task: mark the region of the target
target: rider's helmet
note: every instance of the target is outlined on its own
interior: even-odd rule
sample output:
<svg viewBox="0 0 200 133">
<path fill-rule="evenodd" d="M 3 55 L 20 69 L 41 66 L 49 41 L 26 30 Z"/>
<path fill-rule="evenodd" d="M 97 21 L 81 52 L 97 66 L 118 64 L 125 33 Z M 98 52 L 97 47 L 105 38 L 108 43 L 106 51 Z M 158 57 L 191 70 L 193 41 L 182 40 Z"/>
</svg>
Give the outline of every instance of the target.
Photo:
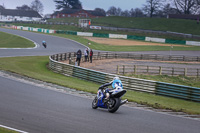
<svg viewBox="0 0 200 133">
<path fill-rule="evenodd" d="M 113 81 L 116 80 L 120 80 L 119 77 L 115 77 L 114 76 Z"/>
<path fill-rule="evenodd" d="M 47 42 L 43 40 L 42 43 L 46 43 Z"/>
<path fill-rule="evenodd" d="M 122 85 L 122 83 L 119 77 L 114 77 L 112 83 L 112 87 L 115 88 L 119 88 L 117 87 L 123 88 Z"/>
</svg>

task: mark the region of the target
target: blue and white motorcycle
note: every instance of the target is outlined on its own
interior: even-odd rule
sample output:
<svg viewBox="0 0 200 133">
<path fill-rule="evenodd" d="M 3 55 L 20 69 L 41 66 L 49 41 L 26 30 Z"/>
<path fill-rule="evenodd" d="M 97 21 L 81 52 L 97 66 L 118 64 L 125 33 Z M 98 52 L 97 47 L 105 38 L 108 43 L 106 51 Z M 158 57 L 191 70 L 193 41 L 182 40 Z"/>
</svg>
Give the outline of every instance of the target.
<svg viewBox="0 0 200 133">
<path fill-rule="evenodd" d="M 107 89 L 102 89 L 98 90 L 97 95 L 94 99 L 92 103 L 92 107 L 93 109 L 97 109 L 98 107 L 108 109 L 109 112 L 113 113 L 117 111 L 119 107 L 129 101 L 126 100 L 128 99 L 122 100 L 121 101 L 121 97 L 126 93 L 126 89 L 125 91 L 122 87 L 117 87 L 117 88 L 112 90 L 107 88 L 108 91 L 110 95 L 109 99 L 105 99 L 106 97 L 106 95 L 105 90 Z"/>
</svg>

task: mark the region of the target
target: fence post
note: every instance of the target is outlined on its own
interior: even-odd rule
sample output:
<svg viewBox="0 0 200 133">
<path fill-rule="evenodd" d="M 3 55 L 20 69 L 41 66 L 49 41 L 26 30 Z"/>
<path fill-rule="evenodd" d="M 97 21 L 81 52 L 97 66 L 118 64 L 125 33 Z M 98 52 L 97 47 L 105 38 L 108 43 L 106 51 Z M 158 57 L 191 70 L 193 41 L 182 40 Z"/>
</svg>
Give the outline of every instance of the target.
<svg viewBox="0 0 200 133">
<path fill-rule="evenodd" d="M 197 69 L 197 78 L 199 78 L 199 69 Z"/>
<path fill-rule="evenodd" d="M 71 64 L 71 53 L 69 53 L 69 58 L 68 56 L 69 60 L 69 64 Z"/>
<path fill-rule="evenodd" d="M 136 76 L 137 66 L 137 65 L 134 65 L 134 73 Z"/>
<path fill-rule="evenodd" d="M 125 75 L 125 65 L 123 65 L 123 75 Z"/>
<path fill-rule="evenodd" d="M 184 68 L 184 76 L 187 76 L 187 68 Z"/>
<path fill-rule="evenodd" d="M 174 76 L 174 68 L 172 68 L 172 76 Z"/>
<path fill-rule="evenodd" d="M 149 66 L 147 66 L 147 74 L 149 74 Z"/>
<path fill-rule="evenodd" d="M 117 65 L 117 73 L 119 76 L 119 65 Z"/>
<path fill-rule="evenodd" d="M 162 68 L 163 67 L 159 66 L 159 75 L 162 75 Z"/>
</svg>

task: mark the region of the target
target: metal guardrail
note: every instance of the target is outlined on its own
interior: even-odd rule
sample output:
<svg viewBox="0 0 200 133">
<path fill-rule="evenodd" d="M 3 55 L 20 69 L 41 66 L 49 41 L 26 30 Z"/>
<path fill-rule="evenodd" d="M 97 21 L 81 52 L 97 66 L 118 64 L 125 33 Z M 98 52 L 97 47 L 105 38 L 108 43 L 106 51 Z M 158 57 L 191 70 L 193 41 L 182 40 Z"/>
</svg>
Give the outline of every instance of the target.
<svg viewBox="0 0 200 133">
<path fill-rule="evenodd" d="M 171 97 L 172 97 L 199 102 L 200 102 L 200 88 L 191 87 L 187 86 L 183 86 L 179 85 L 160 82 L 154 81 L 135 78 L 132 78 L 123 76 L 119 76 L 123 83 L 124 88 L 128 90 L 132 90 L 137 91 L 144 92 Z M 68 76 L 75 77 L 89 81 L 90 81 L 102 84 L 106 83 L 111 81 L 114 76 L 116 76 L 117 75 L 97 71 L 88 69 L 82 67 L 76 66 L 73 65 L 60 62 L 66 60 L 72 63 L 76 56 L 75 53 L 65 53 L 63 54 L 59 54 L 53 55 L 49 57 L 50 61 L 49 62 L 49 68 L 55 72 L 58 73 Z M 119 54 L 111 53 L 101 54 L 103 53 L 98 53 L 93 56 L 97 59 L 112 57 L 107 55 L 115 55 L 115 57 L 119 57 Z M 120 56 L 121 58 L 124 57 L 125 59 L 125 56 Z M 137 56 L 141 57 L 141 54 Z"/>
</svg>

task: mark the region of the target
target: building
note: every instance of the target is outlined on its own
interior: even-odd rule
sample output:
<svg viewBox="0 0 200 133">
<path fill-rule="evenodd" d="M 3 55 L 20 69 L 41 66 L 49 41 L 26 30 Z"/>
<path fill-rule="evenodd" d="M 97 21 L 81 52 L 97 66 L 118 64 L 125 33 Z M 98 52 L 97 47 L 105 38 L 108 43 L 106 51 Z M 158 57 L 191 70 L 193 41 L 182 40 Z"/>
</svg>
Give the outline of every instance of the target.
<svg viewBox="0 0 200 133">
<path fill-rule="evenodd" d="M 54 12 L 51 16 L 51 18 L 61 18 L 72 17 L 89 18 L 87 17 L 92 18 L 104 17 L 106 16 L 102 13 L 97 11 L 90 10 L 78 9 L 62 9 L 64 10 Z"/>
<path fill-rule="evenodd" d="M 39 21 L 43 18 L 42 17 L 37 11 L 29 10 L 31 11 L 22 10 L 10 9 L 6 9 L 0 8 L 0 21 L 3 22 L 21 21 Z"/>
</svg>

